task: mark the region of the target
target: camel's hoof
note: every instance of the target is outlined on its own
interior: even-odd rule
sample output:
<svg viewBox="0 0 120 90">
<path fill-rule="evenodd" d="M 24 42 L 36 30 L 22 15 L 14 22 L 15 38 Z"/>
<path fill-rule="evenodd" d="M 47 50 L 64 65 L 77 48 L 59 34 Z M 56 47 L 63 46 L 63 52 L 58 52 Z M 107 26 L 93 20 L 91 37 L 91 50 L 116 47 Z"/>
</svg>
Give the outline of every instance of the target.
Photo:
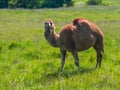
<svg viewBox="0 0 120 90">
<path fill-rule="evenodd" d="M 80 67 L 78 67 L 78 71 L 80 71 Z"/>
<path fill-rule="evenodd" d="M 62 72 L 64 70 L 62 68 L 58 68 L 58 72 Z"/>
</svg>

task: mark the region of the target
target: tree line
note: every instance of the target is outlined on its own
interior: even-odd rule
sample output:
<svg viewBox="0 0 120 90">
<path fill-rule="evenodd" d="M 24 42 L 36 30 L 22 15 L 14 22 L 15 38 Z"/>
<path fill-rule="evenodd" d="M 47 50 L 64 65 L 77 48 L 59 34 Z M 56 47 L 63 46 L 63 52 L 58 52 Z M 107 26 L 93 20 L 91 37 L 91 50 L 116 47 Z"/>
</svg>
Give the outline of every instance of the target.
<svg viewBox="0 0 120 90">
<path fill-rule="evenodd" d="M 73 1 L 71 0 L 0 0 L 0 8 L 27 8 L 32 9 L 37 8 L 35 9 L 40 8 L 56 8 L 61 7 L 65 5 L 66 6 L 72 6 L 73 5 Z"/>
</svg>

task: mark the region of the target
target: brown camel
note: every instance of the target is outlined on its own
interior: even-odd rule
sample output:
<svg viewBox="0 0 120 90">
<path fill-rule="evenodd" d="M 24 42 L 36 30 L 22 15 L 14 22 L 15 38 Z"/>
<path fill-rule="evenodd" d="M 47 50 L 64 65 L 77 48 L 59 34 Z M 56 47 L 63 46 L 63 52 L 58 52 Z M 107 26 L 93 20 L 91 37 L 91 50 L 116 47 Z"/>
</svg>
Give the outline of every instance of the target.
<svg viewBox="0 0 120 90">
<path fill-rule="evenodd" d="M 55 28 L 55 26 L 52 20 L 46 20 L 45 23 L 45 31 L 44 35 L 47 41 L 54 47 L 58 47 L 60 48 L 61 56 L 61 69 L 62 71 L 65 63 L 65 59 L 66 53 L 67 51 L 71 52 L 74 58 L 76 66 L 78 67 L 78 71 L 80 69 L 79 64 L 78 51 L 81 51 L 89 49 L 90 47 L 94 47 L 95 51 L 96 49 L 97 57 L 96 68 L 97 68 L 99 64 L 99 67 L 101 67 L 102 53 L 103 52 L 104 52 L 103 35 L 103 34 L 97 26 L 90 21 L 84 18 L 77 18 L 73 20 L 73 22 L 67 25 L 63 26 L 59 33 L 60 34 L 56 34 L 54 30 Z"/>
</svg>

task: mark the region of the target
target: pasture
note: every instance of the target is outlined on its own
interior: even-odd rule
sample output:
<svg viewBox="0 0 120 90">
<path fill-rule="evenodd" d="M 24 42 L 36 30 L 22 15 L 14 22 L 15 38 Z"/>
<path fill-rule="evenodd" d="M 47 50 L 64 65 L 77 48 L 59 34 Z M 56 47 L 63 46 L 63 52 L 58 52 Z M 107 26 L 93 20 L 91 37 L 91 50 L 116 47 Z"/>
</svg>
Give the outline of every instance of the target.
<svg viewBox="0 0 120 90">
<path fill-rule="evenodd" d="M 0 90 L 120 90 L 120 5 L 110 5 L 108 6 L 77 6 L 69 8 L 48 9 L 30 10 L 17 9 L 15 10 L 1 9 L 0 12 Z M 81 70 L 77 72 L 77 69 L 74 63 L 73 57 L 72 57 L 71 53 L 67 53 L 66 63 L 64 69 L 62 73 L 58 72 L 58 70 L 61 64 L 59 48 L 55 48 L 50 46 L 44 37 L 44 21 L 49 18 L 53 20 L 56 26 L 56 32 L 58 33 L 61 27 L 66 24 L 70 23 L 75 17 L 84 17 L 94 22 L 103 31 L 104 35 L 105 52 L 104 53 L 101 69 L 94 69 L 96 62 L 96 55 L 95 51 L 92 47 L 88 50 L 79 53 L 80 64 Z"/>
</svg>

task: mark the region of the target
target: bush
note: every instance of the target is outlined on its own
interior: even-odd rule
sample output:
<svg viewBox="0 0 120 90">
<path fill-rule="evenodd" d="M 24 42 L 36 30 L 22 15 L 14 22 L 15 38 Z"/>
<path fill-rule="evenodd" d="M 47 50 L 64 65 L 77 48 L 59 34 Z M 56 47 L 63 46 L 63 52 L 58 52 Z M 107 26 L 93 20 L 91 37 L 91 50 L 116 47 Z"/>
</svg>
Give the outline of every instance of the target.
<svg viewBox="0 0 120 90">
<path fill-rule="evenodd" d="M 8 8 L 17 8 L 17 0 L 10 0 L 8 3 Z"/>
<path fill-rule="evenodd" d="M 73 6 L 74 2 L 71 0 L 43 0 L 42 5 L 43 9 L 44 7 L 51 8 L 55 8 L 62 7 L 64 5 L 68 7 L 71 6 Z"/>
<path fill-rule="evenodd" d="M 61 7 L 63 6 L 64 0 L 43 0 L 42 5 L 42 7 L 50 8 L 54 8 Z"/>
<path fill-rule="evenodd" d="M 72 6 L 73 5 L 73 1 L 71 0 L 0 0 L 0 8 L 27 8 L 31 9 L 38 8 L 56 8 L 61 7 L 65 4 L 67 6 Z"/>
<path fill-rule="evenodd" d="M 70 7 L 68 6 L 73 6 L 74 4 L 75 3 L 71 0 L 64 0 L 64 2 L 66 5 L 66 6 Z"/>
<path fill-rule="evenodd" d="M 8 0 L 0 0 L 0 8 L 8 8 Z"/>
<path fill-rule="evenodd" d="M 18 8 L 27 8 L 31 9 L 36 8 L 40 8 L 40 0 L 18 0 L 17 5 Z"/>
<path fill-rule="evenodd" d="M 87 4 L 90 5 L 98 5 L 102 4 L 102 0 L 88 0 Z"/>
</svg>

